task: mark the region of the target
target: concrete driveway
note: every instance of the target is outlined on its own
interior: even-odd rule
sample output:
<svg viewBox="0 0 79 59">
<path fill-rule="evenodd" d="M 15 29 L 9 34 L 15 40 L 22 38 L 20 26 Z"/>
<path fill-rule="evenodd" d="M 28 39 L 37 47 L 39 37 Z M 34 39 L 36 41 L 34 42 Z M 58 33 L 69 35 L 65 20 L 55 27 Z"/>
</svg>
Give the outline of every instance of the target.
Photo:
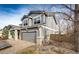
<svg viewBox="0 0 79 59">
<path fill-rule="evenodd" d="M 12 45 L 13 46 L 2 50 L 0 50 L 0 54 L 15 54 L 16 52 L 28 47 L 32 45 L 34 45 L 34 43 L 29 42 L 22 40 L 8 40 L 6 41 Z"/>
</svg>

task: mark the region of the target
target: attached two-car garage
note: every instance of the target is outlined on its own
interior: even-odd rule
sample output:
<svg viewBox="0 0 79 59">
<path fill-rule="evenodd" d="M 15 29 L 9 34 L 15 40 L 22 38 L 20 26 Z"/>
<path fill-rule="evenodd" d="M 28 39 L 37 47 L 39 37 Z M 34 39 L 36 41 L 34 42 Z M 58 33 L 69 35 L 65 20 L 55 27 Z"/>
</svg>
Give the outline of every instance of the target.
<svg viewBox="0 0 79 59">
<path fill-rule="evenodd" d="M 32 32 L 22 32 L 21 34 L 22 40 L 28 41 L 34 43 L 36 42 L 36 31 Z"/>
</svg>

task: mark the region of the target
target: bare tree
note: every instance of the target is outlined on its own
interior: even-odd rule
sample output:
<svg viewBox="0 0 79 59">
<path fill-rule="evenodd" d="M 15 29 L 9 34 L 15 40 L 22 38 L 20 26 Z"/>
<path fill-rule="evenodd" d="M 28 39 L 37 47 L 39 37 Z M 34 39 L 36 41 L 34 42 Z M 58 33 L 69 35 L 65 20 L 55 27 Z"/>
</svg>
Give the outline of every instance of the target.
<svg viewBox="0 0 79 59">
<path fill-rule="evenodd" d="M 78 52 L 79 52 L 79 5 L 77 3 L 75 6 L 75 15 L 74 28 L 74 33 L 75 45 L 75 51 Z"/>
<path fill-rule="evenodd" d="M 75 16 L 74 23 L 74 37 L 75 49 L 76 52 L 79 52 L 79 4 L 76 4 L 75 6 L 75 10 L 73 10 L 67 6 L 65 4 L 64 6 L 70 10 L 74 12 Z"/>
</svg>

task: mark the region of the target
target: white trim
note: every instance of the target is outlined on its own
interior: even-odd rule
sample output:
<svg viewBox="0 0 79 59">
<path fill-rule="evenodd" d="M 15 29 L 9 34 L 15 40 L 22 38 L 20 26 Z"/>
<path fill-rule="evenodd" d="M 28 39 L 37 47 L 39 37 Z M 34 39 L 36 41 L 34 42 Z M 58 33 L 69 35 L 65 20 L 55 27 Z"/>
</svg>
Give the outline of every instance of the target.
<svg viewBox="0 0 79 59">
<path fill-rule="evenodd" d="M 32 17 L 33 19 L 41 16 L 43 14 L 39 14 L 36 16 Z"/>
<path fill-rule="evenodd" d="M 41 27 L 42 27 L 49 30 L 57 32 L 58 30 L 53 29 L 46 26 L 41 25 Z"/>
</svg>

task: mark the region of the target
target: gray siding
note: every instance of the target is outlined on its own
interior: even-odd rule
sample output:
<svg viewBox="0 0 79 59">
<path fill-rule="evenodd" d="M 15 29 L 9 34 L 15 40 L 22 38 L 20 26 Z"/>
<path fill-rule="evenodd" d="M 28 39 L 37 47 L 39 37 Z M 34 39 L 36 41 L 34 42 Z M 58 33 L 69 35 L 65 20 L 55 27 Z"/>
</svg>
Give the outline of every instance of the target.
<svg viewBox="0 0 79 59">
<path fill-rule="evenodd" d="M 58 24 L 57 26 L 54 20 L 53 16 L 51 17 L 47 17 L 46 22 L 46 26 L 52 29 L 57 30 L 58 30 Z M 46 29 L 48 35 L 49 34 L 55 34 L 55 31 L 47 30 Z"/>
</svg>

